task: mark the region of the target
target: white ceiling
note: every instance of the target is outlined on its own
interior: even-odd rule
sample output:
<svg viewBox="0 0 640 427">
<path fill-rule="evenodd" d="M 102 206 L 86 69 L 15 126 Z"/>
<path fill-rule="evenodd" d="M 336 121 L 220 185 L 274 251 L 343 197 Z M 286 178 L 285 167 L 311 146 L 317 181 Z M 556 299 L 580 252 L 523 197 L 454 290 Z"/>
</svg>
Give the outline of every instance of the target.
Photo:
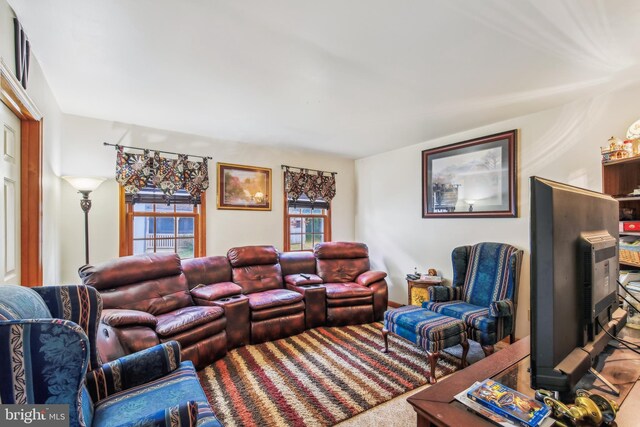
<svg viewBox="0 0 640 427">
<path fill-rule="evenodd" d="M 63 112 L 237 141 L 317 150 L 358 158 L 555 106 L 640 77 L 640 1 L 636 0 L 407 0 L 399 1 L 377 0 L 181 0 L 8 0 L 26 29 L 36 55 Z"/>
</svg>

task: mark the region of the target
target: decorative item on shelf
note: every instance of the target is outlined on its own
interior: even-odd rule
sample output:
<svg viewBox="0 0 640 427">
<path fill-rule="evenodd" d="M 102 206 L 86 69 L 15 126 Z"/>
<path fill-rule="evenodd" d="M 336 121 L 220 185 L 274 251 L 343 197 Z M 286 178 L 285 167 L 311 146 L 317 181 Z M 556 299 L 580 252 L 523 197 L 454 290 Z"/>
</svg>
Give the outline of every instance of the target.
<svg viewBox="0 0 640 427">
<path fill-rule="evenodd" d="M 634 140 L 628 139 L 626 140 L 625 140 L 623 145 L 624 147 L 625 152 L 627 153 L 628 157 L 633 157 L 634 153 L 633 144 Z"/>
<path fill-rule="evenodd" d="M 640 139 L 640 120 L 637 120 L 637 121 L 630 125 L 630 126 L 627 131 L 626 135 L 627 139 Z"/>
<path fill-rule="evenodd" d="M 66 180 L 72 187 L 78 191 L 82 196 L 80 203 L 81 208 L 84 213 L 84 223 L 85 245 L 85 264 L 89 264 L 89 241 L 88 218 L 88 213 L 91 208 L 92 204 L 89 198 L 89 194 L 100 186 L 106 179 L 101 177 L 86 177 L 64 176 L 62 178 Z"/>
<path fill-rule="evenodd" d="M 608 141 L 608 146 L 604 147 L 601 147 L 602 162 L 606 162 L 614 160 L 618 160 L 630 157 L 633 155 L 633 145 L 630 146 L 631 152 L 628 151 L 623 140 L 614 136 L 611 136 Z"/>
<path fill-rule="evenodd" d="M 631 221 L 635 219 L 635 208 L 631 208 L 621 207 L 619 210 L 619 220 L 622 221 Z"/>
</svg>

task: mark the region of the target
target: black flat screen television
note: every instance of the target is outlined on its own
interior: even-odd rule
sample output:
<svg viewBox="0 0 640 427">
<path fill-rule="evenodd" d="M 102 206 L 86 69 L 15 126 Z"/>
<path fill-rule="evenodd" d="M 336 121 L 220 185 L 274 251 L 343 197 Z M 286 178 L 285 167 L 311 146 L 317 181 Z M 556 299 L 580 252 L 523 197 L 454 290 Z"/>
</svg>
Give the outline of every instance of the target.
<svg viewBox="0 0 640 427">
<path fill-rule="evenodd" d="M 532 176 L 531 181 L 531 377 L 532 387 L 549 389 L 564 393 L 570 392 L 592 365 L 595 358 L 606 346 L 609 338 L 602 329 L 614 334 L 623 326 L 626 319 L 618 308 L 616 282 L 619 270 L 618 257 L 618 202 L 608 195 Z"/>
</svg>

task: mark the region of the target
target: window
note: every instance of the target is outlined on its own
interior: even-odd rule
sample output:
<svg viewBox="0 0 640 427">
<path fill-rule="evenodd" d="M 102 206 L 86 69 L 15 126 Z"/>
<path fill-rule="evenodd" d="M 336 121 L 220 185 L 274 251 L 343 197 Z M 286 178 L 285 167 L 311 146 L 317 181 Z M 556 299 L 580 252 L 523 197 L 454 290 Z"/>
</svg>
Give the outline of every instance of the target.
<svg viewBox="0 0 640 427">
<path fill-rule="evenodd" d="M 176 192 L 170 204 L 165 201 L 158 190 L 145 188 L 134 197 L 125 194 L 121 188 L 121 228 L 120 251 L 121 256 L 148 253 L 173 252 L 178 254 L 182 259 L 205 256 L 205 193 L 197 204 L 190 203 L 190 196 L 183 190 Z"/>
<path fill-rule="evenodd" d="M 294 202 L 288 198 L 286 203 L 285 212 L 285 222 L 284 251 L 294 251 L 313 250 L 315 244 L 331 240 L 331 217 L 329 204 L 323 201 L 318 201 L 312 204 L 308 199 L 303 197 Z"/>
</svg>

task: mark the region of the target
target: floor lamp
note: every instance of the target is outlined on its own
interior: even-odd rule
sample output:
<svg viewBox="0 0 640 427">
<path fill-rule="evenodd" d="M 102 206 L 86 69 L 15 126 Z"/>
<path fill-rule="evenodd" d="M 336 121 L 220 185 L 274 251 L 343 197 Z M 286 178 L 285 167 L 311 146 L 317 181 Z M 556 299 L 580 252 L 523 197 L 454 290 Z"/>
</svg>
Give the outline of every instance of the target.
<svg viewBox="0 0 640 427">
<path fill-rule="evenodd" d="M 83 196 L 80 201 L 80 206 L 84 213 L 85 237 L 85 264 L 89 264 L 89 240 L 88 217 L 88 213 L 91 208 L 91 201 L 89 198 L 89 194 L 96 189 L 101 183 L 105 181 L 105 178 L 93 178 L 85 177 L 63 176 L 64 179 Z"/>
</svg>

